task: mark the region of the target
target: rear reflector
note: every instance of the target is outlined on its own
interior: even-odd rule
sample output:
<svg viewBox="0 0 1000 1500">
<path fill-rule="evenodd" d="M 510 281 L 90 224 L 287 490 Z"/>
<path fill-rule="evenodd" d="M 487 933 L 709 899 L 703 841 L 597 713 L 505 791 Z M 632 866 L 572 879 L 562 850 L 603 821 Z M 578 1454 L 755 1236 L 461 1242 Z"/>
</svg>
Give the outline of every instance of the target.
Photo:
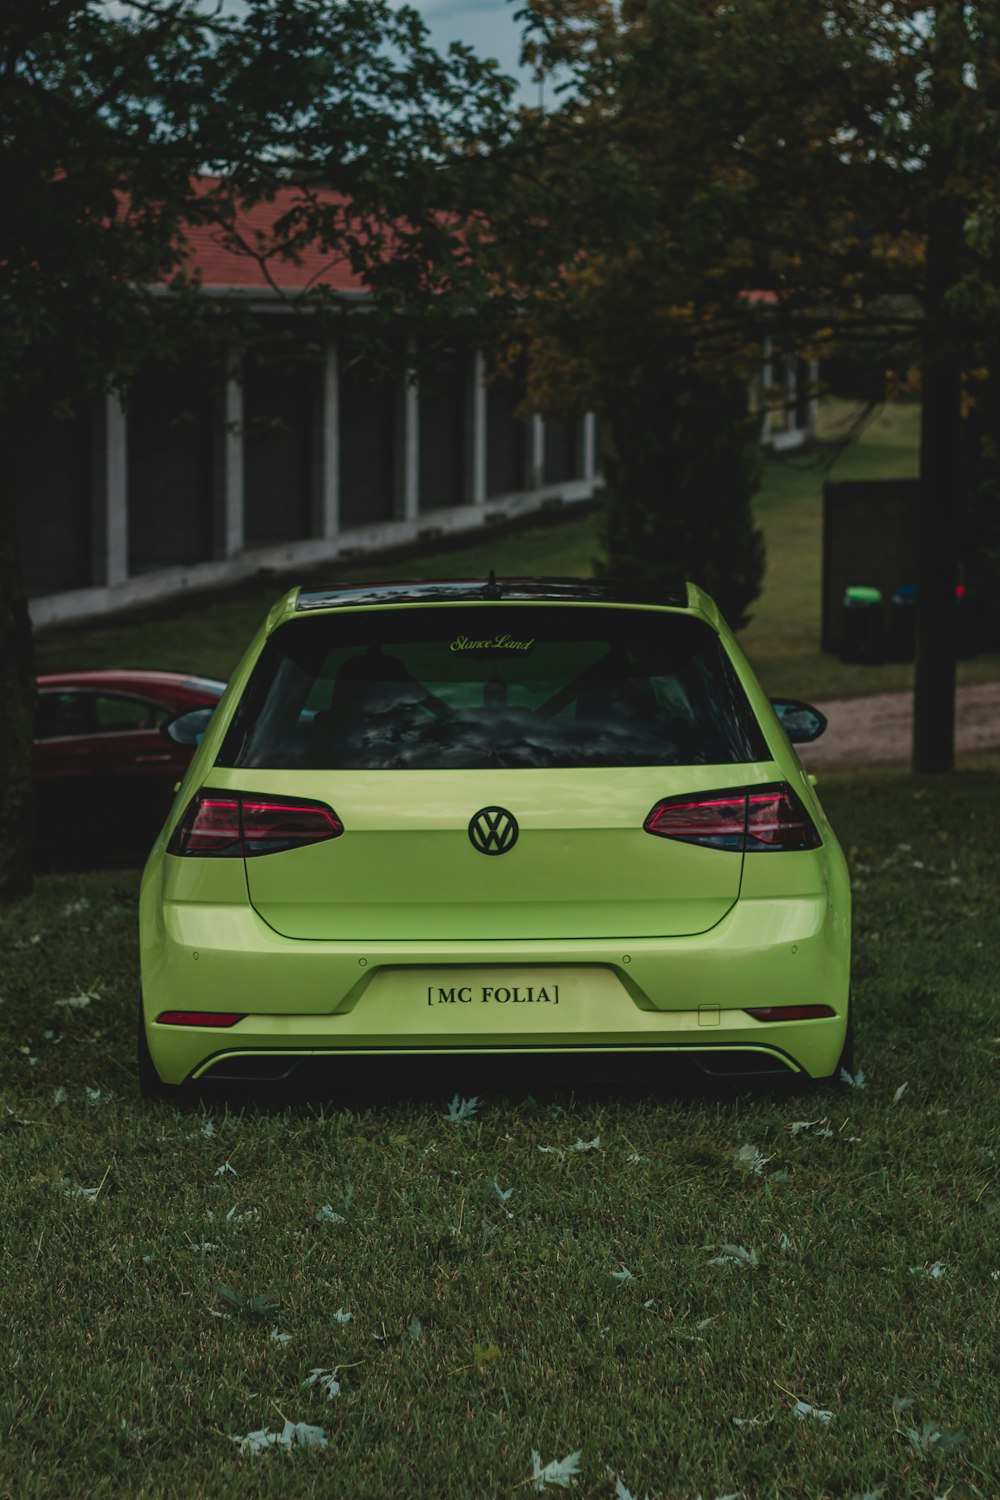
<svg viewBox="0 0 1000 1500">
<path fill-rule="evenodd" d="M 773 1022 L 801 1020 L 833 1017 L 836 1013 L 829 1005 L 793 1005 L 784 1006 L 745 1008 L 745 1012 L 760 1021 Z"/>
<path fill-rule="evenodd" d="M 343 826 L 329 806 L 317 801 L 247 793 L 225 793 L 203 788 L 189 805 L 173 833 L 167 847 L 168 853 L 185 856 L 251 857 L 288 850 L 338 837 L 343 833 Z"/>
<path fill-rule="evenodd" d="M 157 1024 L 211 1027 L 230 1027 L 245 1018 L 243 1013 L 225 1013 L 178 1011 L 168 1011 L 162 1013 L 156 1018 Z"/>
<path fill-rule="evenodd" d="M 644 822 L 645 831 L 662 837 L 735 852 L 759 852 L 771 850 L 805 850 L 820 847 L 821 840 L 804 807 L 786 782 L 770 785 L 667 798 L 655 805 Z"/>
</svg>

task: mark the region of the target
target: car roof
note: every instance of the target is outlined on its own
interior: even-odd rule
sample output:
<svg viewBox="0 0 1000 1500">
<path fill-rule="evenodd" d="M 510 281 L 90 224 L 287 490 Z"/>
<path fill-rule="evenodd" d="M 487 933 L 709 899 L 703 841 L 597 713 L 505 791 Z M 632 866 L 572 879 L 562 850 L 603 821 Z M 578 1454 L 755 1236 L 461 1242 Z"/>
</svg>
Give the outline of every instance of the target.
<svg viewBox="0 0 1000 1500">
<path fill-rule="evenodd" d="M 147 692 L 155 696 L 159 693 L 188 695 L 196 694 L 211 697 L 220 695 L 226 685 L 221 681 L 191 674 L 141 669 L 96 669 L 44 674 L 37 676 L 37 685 L 41 690 L 59 688 L 85 688 L 141 692 Z"/>
<path fill-rule="evenodd" d="M 400 605 L 445 602 L 557 602 L 646 604 L 676 608 L 690 607 L 690 591 L 687 585 L 655 587 L 648 584 L 567 577 L 496 577 L 492 570 L 488 579 L 451 579 L 420 581 L 391 581 L 334 585 L 327 588 L 294 591 L 287 601 L 294 613 L 343 607 L 395 604 Z"/>
</svg>

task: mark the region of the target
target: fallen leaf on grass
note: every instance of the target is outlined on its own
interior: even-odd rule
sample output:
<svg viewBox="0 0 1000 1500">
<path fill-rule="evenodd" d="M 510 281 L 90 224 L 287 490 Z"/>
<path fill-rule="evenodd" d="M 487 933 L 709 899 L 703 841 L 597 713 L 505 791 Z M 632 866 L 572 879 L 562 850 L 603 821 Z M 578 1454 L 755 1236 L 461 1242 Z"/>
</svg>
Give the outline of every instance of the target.
<svg viewBox="0 0 1000 1500">
<path fill-rule="evenodd" d="M 812 1418 L 828 1426 L 834 1419 L 834 1412 L 830 1410 L 820 1409 L 798 1399 L 793 1408 L 794 1414 L 801 1419 Z"/>
<path fill-rule="evenodd" d="M 237 1213 L 237 1206 L 234 1204 L 226 1214 L 226 1222 L 230 1222 L 236 1224 L 240 1224 L 246 1222 L 257 1222 L 260 1218 L 260 1210 L 256 1208 L 252 1207 L 246 1210 L 241 1213 Z"/>
<path fill-rule="evenodd" d="M 486 1347 L 476 1342 L 473 1347 L 474 1360 L 477 1371 L 482 1372 L 501 1357 L 501 1351 L 498 1345 L 492 1342 Z"/>
<path fill-rule="evenodd" d="M 599 1135 L 588 1142 L 578 1139 L 568 1150 L 581 1153 L 593 1151 L 600 1148 L 601 1142 L 601 1137 Z"/>
<path fill-rule="evenodd" d="M 579 1473 L 579 1461 L 582 1454 L 582 1449 L 570 1454 L 561 1460 L 553 1460 L 542 1467 L 540 1453 L 532 1450 L 532 1487 L 537 1492 L 541 1492 L 547 1484 L 569 1489 L 573 1480 Z"/>
<path fill-rule="evenodd" d="M 335 1322 L 341 1325 L 346 1325 L 352 1321 L 352 1314 L 350 1311 L 340 1308 L 333 1314 Z"/>
<path fill-rule="evenodd" d="M 627 1267 L 623 1265 L 620 1270 L 611 1272 L 612 1279 L 615 1279 L 621 1285 L 634 1279 L 633 1273 Z"/>
<path fill-rule="evenodd" d="M 845 1068 L 841 1067 L 838 1075 L 840 1080 L 849 1086 L 858 1090 L 862 1090 L 868 1088 L 868 1081 L 863 1069 L 858 1069 L 856 1073 L 852 1074 Z"/>
<path fill-rule="evenodd" d="M 748 1173 L 759 1175 L 763 1172 L 763 1168 L 773 1157 L 764 1154 L 756 1147 L 749 1143 L 745 1144 L 733 1152 L 733 1162 L 737 1168 Z"/>
<path fill-rule="evenodd" d="M 76 1010 L 85 1008 L 101 997 L 96 993 L 80 991 L 72 995 L 52 1002 L 55 1007 L 67 1010 Z"/>
<path fill-rule="evenodd" d="M 471 1118 L 478 1109 L 478 1097 L 474 1096 L 468 1099 L 462 1098 L 456 1093 L 450 1103 L 445 1118 L 452 1123 L 461 1123 Z"/>
<path fill-rule="evenodd" d="M 721 1244 L 704 1247 L 710 1249 L 717 1249 L 720 1253 L 708 1261 L 709 1265 L 737 1264 L 745 1268 L 757 1267 L 758 1261 L 755 1250 L 732 1244 Z"/>
<path fill-rule="evenodd" d="M 88 1201 L 95 1201 L 100 1188 L 73 1185 L 68 1177 L 57 1180 L 52 1186 L 70 1196 L 79 1196 Z"/>
<path fill-rule="evenodd" d="M 829 1126 L 828 1116 L 814 1120 L 808 1121 L 798 1121 L 792 1122 L 789 1128 L 793 1137 L 817 1127 L 815 1134 L 820 1137 L 832 1137 L 834 1133 Z"/>
<path fill-rule="evenodd" d="M 328 1400 L 332 1400 L 341 1393 L 341 1385 L 337 1377 L 340 1367 L 336 1366 L 329 1369 L 321 1367 L 313 1367 L 303 1385 L 307 1387 L 316 1385 L 325 1395 Z"/>
<path fill-rule="evenodd" d="M 949 1268 L 944 1262 L 936 1261 L 929 1265 L 915 1265 L 908 1268 L 911 1274 L 923 1276 L 933 1279 L 940 1279 L 949 1273 Z"/>
<path fill-rule="evenodd" d="M 236 1177 L 239 1175 L 227 1160 L 213 1172 L 213 1177 L 223 1177 L 229 1175 Z"/>
<path fill-rule="evenodd" d="M 293 1335 L 284 1332 L 280 1332 L 276 1329 L 272 1328 L 269 1333 L 269 1339 L 283 1346 L 292 1341 Z"/>
<path fill-rule="evenodd" d="M 934 1421 L 926 1420 L 919 1431 L 914 1428 L 903 1429 L 901 1433 L 921 1457 L 938 1457 L 966 1440 L 964 1432 L 938 1428 Z"/>
<path fill-rule="evenodd" d="M 227 1305 L 241 1316 L 251 1321 L 257 1321 L 276 1316 L 281 1310 L 282 1304 L 274 1300 L 266 1293 L 261 1293 L 248 1298 L 241 1292 L 222 1286 L 217 1286 L 214 1291 Z"/>
<path fill-rule="evenodd" d="M 615 1500 L 639 1500 L 625 1485 L 620 1477 L 616 1476 L 615 1485 Z M 649 1493 L 647 1490 L 644 1500 L 649 1500 Z"/>
<path fill-rule="evenodd" d="M 274 1447 L 281 1446 L 289 1449 L 294 1445 L 325 1448 L 327 1444 L 324 1428 L 303 1423 L 292 1423 L 286 1419 L 282 1431 L 278 1433 L 265 1429 L 261 1429 L 234 1440 L 238 1443 L 240 1456 L 256 1455 L 265 1452 Z"/>
<path fill-rule="evenodd" d="M 317 1222 L 326 1223 L 342 1223 L 346 1222 L 344 1215 L 336 1212 L 330 1204 L 325 1204 L 315 1212 L 314 1217 Z"/>
</svg>

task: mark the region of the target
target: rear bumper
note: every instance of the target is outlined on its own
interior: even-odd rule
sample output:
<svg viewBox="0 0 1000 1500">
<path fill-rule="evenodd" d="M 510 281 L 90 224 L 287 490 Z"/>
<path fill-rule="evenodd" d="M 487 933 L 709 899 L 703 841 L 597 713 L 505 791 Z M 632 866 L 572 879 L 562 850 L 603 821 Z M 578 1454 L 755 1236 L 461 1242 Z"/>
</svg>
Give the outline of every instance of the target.
<svg viewBox="0 0 1000 1500">
<path fill-rule="evenodd" d="M 824 895 L 740 900 L 717 926 L 699 935 L 658 939 L 363 943 L 287 939 L 274 932 L 247 903 L 163 902 L 157 881 L 143 892 L 142 937 L 143 994 L 150 1052 L 162 1080 L 175 1084 L 223 1074 L 267 1077 L 306 1060 L 412 1057 L 597 1055 L 639 1059 L 678 1054 L 716 1057 L 725 1073 L 727 1056 L 758 1059 L 762 1068 L 825 1077 L 835 1069 L 844 1040 L 849 982 L 849 923 L 836 917 Z M 837 1013 L 829 1019 L 763 1023 L 746 1014 L 745 1006 L 827 1004 Z M 238 1011 L 244 1019 L 226 1030 L 157 1024 L 156 1017 L 168 1010 Z M 558 1003 L 537 993 L 559 987 Z"/>
</svg>

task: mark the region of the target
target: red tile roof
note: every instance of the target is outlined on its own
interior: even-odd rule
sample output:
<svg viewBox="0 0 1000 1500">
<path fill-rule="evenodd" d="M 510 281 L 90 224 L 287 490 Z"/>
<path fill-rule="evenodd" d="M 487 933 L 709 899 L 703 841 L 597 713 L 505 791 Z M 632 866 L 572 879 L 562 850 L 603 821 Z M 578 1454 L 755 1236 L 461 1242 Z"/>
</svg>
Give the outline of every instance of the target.
<svg viewBox="0 0 1000 1500">
<path fill-rule="evenodd" d="M 268 291 L 275 287 L 287 291 L 302 291 L 308 287 L 321 286 L 340 292 L 363 292 L 364 284 L 352 269 L 345 255 L 325 249 L 315 243 L 298 248 L 294 258 L 274 253 L 266 256 L 266 274 L 257 256 L 269 248 L 274 224 L 303 200 L 300 188 L 281 188 L 272 200 L 239 209 L 231 231 L 220 225 L 190 225 L 185 232 L 189 250 L 184 269 L 197 274 L 206 290 L 227 288 Z M 344 202 L 343 197 L 326 190 L 313 190 L 318 201 L 335 206 Z M 206 194 L 218 185 L 217 179 L 205 179 L 198 182 L 198 192 Z"/>
<path fill-rule="evenodd" d="M 219 225 L 191 225 L 185 230 L 189 250 L 184 269 L 197 274 L 204 288 L 299 292 L 318 285 L 342 293 L 361 293 L 366 289 L 363 280 L 353 271 L 346 256 L 313 243 L 298 247 L 294 257 L 273 253 L 266 256 L 266 274 L 257 256 L 271 246 L 274 224 L 303 201 L 303 191 L 295 186 L 278 190 L 273 199 L 240 208 L 231 230 Z M 346 204 L 343 195 L 315 187 L 309 191 L 322 204 L 334 207 Z M 748 290 L 741 295 L 753 304 L 772 304 L 778 302 L 775 292 L 767 290 Z M 219 179 L 204 177 L 195 184 L 197 193 L 206 195 L 221 184 Z"/>
</svg>

